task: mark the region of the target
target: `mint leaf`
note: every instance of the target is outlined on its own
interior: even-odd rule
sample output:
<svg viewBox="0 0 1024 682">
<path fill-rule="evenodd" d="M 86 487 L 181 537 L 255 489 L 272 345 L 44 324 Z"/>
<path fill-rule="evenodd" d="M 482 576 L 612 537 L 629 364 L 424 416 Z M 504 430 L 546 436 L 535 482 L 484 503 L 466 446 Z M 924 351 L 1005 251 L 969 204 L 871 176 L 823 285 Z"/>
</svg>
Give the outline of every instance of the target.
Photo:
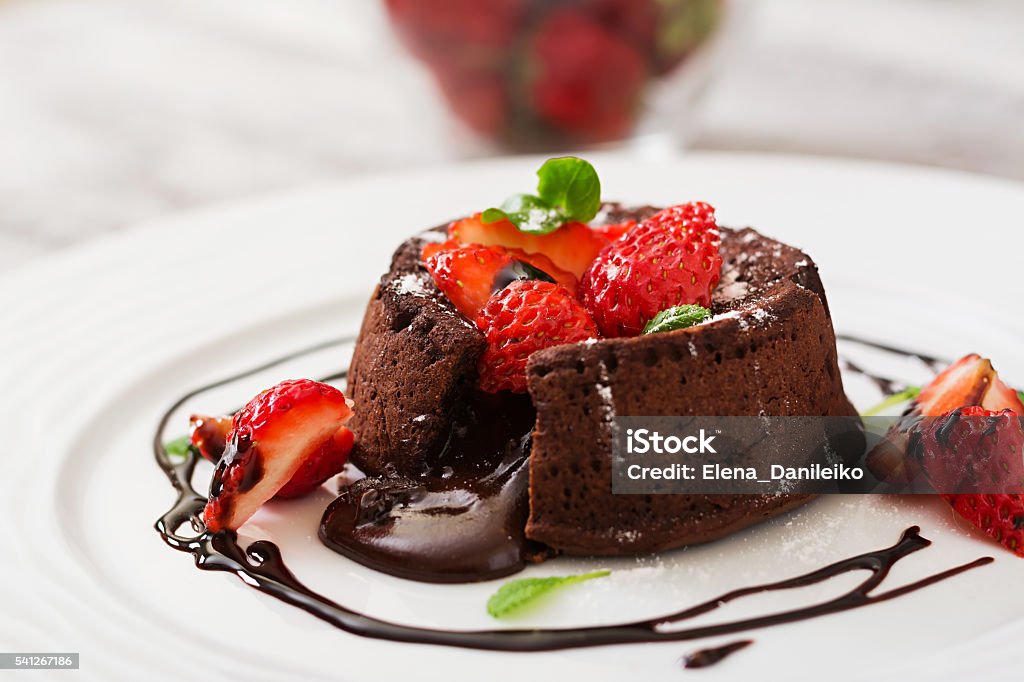
<svg viewBox="0 0 1024 682">
<path fill-rule="evenodd" d="M 520 231 L 532 234 L 548 234 L 570 221 L 588 222 L 594 218 L 600 209 L 600 181 L 594 168 L 588 161 L 574 157 L 560 157 L 547 160 L 538 171 L 538 195 L 518 194 L 511 197 L 502 204 L 501 208 L 489 208 L 482 213 L 481 218 L 484 223 L 491 223 L 506 219 L 513 223 Z"/>
<path fill-rule="evenodd" d="M 1018 391 L 1017 394 L 1022 403 L 1024 403 L 1024 391 Z"/>
<path fill-rule="evenodd" d="M 492 223 L 508 219 L 508 217 L 504 211 L 498 208 L 489 208 L 481 213 L 481 220 L 485 223 Z"/>
<path fill-rule="evenodd" d="M 574 157 L 560 157 L 547 160 L 538 171 L 538 195 L 547 205 L 560 208 L 566 219 L 587 222 L 593 219 L 600 209 L 600 181 L 596 171 L 590 163 L 582 159 Z"/>
<path fill-rule="evenodd" d="M 184 457 L 189 453 L 191 446 L 191 438 L 188 436 L 184 436 L 165 443 L 164 447 L 168 455 L 180 457 Z"/>
<path fill-rule="evenodd" d="M 917 397 L 923 388 L 919 386 L 911 386 L 886 398 L 882 401 L 861 413 L 861 416 L 875 416 L 883 414 L 885 410 L 902 404 Z"/>
<path fill-rule="evenodd" d="M 710 310 L 697 305 L 686 304 L 688 305 L 675 306 L 662 311 L 649 321 L 643 330 L 642 334 L 649 334 L 687 328 L 701 323 L 710 317 Z"/>
<path fill-rule="evenodd" d="M 532 195 L 520 194 L 513 196 L 506 200 L 500 209 L 490 208 L 483 212 L 482 218 L 485 223 L 508 218 L 520 231 L 533 234 L 547 234 L 559 228 L 566 220 L 559 210 L 550 206 L 540 198 Z"/>
<path fill-rule="evenodd" d="M 610 570 L 600 570 L 593 572 L 571 576 L 521 579 L 512 581 L 505 584 L 494 594 L 490 598 L 487 603 L 487 611 L 493 618 L 501 618 L 533 601 L 556 588 L 610 575 Z"/>
</svg>

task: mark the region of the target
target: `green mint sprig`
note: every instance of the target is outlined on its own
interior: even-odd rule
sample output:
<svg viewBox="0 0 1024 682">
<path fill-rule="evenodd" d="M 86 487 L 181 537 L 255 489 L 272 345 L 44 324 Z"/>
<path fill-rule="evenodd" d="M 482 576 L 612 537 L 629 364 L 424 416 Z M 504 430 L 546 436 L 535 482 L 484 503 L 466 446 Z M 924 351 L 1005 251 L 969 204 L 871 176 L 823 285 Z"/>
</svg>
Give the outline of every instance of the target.
<svg viewBox="0 0 1024 682">
<path fill-rule="evenodd" d="M 164 448 L 168 455 L 179 457 L 184 457 L 188 454 L 191 447 L 191 440 L 189 436 L 183 436 L 165 443 Z"/>
<path fill-rule="evenodd" d="M 669 308 L 660 312 L 646 324 L 642 333 L 647 334 L 670 331 L 686 328 L 702 323 L 712 315 L 709 310 L 698 305 L 687 304 Z"/>
<path fill-rule="evenodd" d="M 577 157 L 560 157 L 547 160 L 537 172 L 539 178 L 536 195 L 518 194 L 511 197 L 502 204 L 501 208 L 489 208 L 483 212 L 481 218 L 486 223 L 507 219 L 521 231 L 533 234 L 546 234 L 554 231 L 569 221 L 587 222 L 593 219 L 601 208 L 600 181 L 596 171 L 590 163 Z"/>
<path fill-rule="evenodd" d="M 599 570 L 592 572 L 570 576 L 520 579 L 511 581 L 503 585 L 487 602 L 487 612 L 496 619 L 501 618 L 516 610 L 521 608 L 554 589 L 610 575 L 610 570 Z"/>
<path fill-rule="evenodd" d="M 922 386 L 909 386 L 903 390 L 889 396 L 877 404 L 862 412 L 860 416 L 875 416 L 883 414 L 888 409 L 902 404 L 917 397 L 922 390 Z"/>
</svg>

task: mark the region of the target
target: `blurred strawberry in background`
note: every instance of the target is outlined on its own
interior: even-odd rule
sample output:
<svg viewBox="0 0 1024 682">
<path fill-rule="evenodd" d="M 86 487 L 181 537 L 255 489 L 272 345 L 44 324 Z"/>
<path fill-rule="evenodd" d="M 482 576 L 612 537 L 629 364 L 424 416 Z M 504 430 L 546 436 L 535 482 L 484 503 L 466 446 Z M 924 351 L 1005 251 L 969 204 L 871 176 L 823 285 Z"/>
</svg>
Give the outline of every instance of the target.
<svg viewBox="0 0 1024 682">
<path fill-rule="evenodd" d="M 654 79 L 673 73 L 713 32 L 720 20 L 722 0 L 385 0 L 392 22 L 407 47 L 431 69 L 451 110 L 473 130 L 508 146 L 521 149 L 537 149 L 594 144 L 629 137 L 643 108 L 645 94 Z"/>
</svg>

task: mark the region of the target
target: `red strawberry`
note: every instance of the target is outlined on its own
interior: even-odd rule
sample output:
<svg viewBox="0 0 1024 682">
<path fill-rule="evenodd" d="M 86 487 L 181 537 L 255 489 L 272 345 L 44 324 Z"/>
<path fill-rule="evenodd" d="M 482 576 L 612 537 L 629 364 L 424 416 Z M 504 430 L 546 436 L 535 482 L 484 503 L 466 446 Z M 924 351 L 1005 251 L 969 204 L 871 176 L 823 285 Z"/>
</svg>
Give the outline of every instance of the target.
<svg viewBox="0 0 1024 682">
<path fill-rule="evenodd" d="M 461 64 L 436 69 L 436 77 L 442 92 L 452 111 L 472 129 L 484 135 L 498 136 L 504 128 L 507 122 L 509 106 L 509 94 L 505 74 L 498 70 L 476 69 Z"/>
<path fill-rule="evenodd" d="M 509 248 L 516 248 L 531 254 L 541 253 L 548 257 L 560 268 L 578 277 L 587 269 L 603 248 L 613 240 L 613 229 L 609 226 L 606 231 L 592 229 L 583 223 L 569 222 L 551 233 L 540 235 L 520 231 L 511 221 L 503 220 L 485 224 L 478 215 L 451 223 L 449 227 L 449 238 L 464 244 L 497 245 Z"/>
<path fill-rule="evenodd" d="M 526 14 L 527 0 L 387 0 L 386 4 L 393 23 L 403 39 L 414 53 L 432 63 L 443 61 L 456 64 L 495 65 L 500 62 L 517 36 L 520 25 Z"/>
<path fill-rule="evenodd" d="M 480 389 L 494 393 L 504 390 L 526 392 L 526 365 L 530 354 L 548 347 L 580 341 L 598 336 L 597 328 L 590 316 L 567 289 L 556 284 L 535 280 L 522 280 L 514 282 L 494 295 L 480 313 L 476 325 L 485 332 L 487 346 L 480 360 Z"/>
<path fill-rule="evenodd" d="M 232 424 L 232 418 L 227 416 L 218 416 L 191 415 L 190 420 L 190 431 L 191 443 L 199 452 L 201 456 L 213 463 L 217 463 L 225 450 L 227 440 Z"/>
<path fill-rule="evenodd" d="M 1004 383 L 993 370 L 993 373 L 990 385 L 980 405 L 987 409 L 997 411 L 1004 409 L 1008 409 L 1019 415 L 1024 415 L 1024 406 L 1017 391 L 1011 388 Z"/>
<path fill-rule="evenodd" d="M 528 46 L 529 56 L 526 90 L 530 103 L 540 119 L 550 126 L 581 140 L 594 141 L 619 138 L 628 133 L 640 104 L 640 99 L 648 74 L 648 65 L 629 41 L 609 31 L 599 23 L 578 10 L 564 9 L 553 12 L 544 19 Z"/>
<path fill-rule="evenodd" d="M 1024 483 L 1024 431 L 1018 415 L 1010 410 L 992 411 L 979 406 L 970 406 L 955 409 L 937 418 L 926 419 L 913 429 L 909 454 L 919 462 L 930 482 L 938 493 L 989 493 L 1024 492 L 1021 488 Z"/>
<path fill-rule="evenodd" d="M 492 295 L 514 279 L 530 278 L 545 279 L 558 283 L 574 293 L 578 284 L 575 276 L 560 269 L 543 254 L 528 254 L 517 249 L 506 249 L 499 246 L 483 246 L 472 244 L 452 248 L 446 244 L 435 250 L 431 244 L 424 249 L 424 255 L 431 254 L 426 259 L 425 265 L 438 287 L 467 319 L 474 320 Z"/>
<path fill-rule="evenodd" d="M 948 367 L 921 391 L 911 407 L 911 413 L 926 416 L 938 416 L 958 407 L 980 405 L 990 386 L 995 373 L 990 361 L 974 353 L 962 358 Z"/>
<path fill-rule="evenodd" d="M 343 426 L 330 440 L 326 441 L 320 449 L 304 461 L 301 467 L 275 496 L 275 498 L 286 499 L 301 497 L 311 492 L 342 470 L 354 440 L 354 434 Z M 201 415 L 192 415 L 190 420 L 192 443 L 204 458 L 216 464 L 224 453 L 233 422 L 232 416 L 212 417 Z"/>
<path fill-rule="evenodd" d="M 327 441 L 331 441 L 352 414 L 349 404 L 342 392 L 328 385 L 306 379 L 285 381 L 259 394 L 234 416 L 225 451 L 218 464 L 211 483 L 209 499 L 202 515 L 207 529 L 213 532 L 237 529 L 261 506 L 283 488 L 302 467 L 305 461 L 318 453 Z"/>
<path fill-rule="evenodd" d="M 917 462 L 906 455 L 911 430 L 917 423 L 916 416 L 937 417 L 959 407 L 981 406 L 992 411 L 1008 409 L 1018 414 L 1024 414 L 1024 407 L 1015 392 L 1007 387 L 999 378 L 990 361 L 975 354 L 969 354 L 951 365 L 937 376 L 920 393 L 907 412 L 907 418 L 897 422 L 890 428 L 885 437 L 867 456 L 866 463 L 875 478 L 895 484 L 903 484 L 911 482 L 919 471 Z"/>
<path fill-rule="evenodd" d="M 583 0 L 582 9 L 597 20 L 603 27 L 619 34 L 631 41 L 642 54 L 648 54 L 654 51 L 655 34 L 658 18 L 658 3 L 652 0 Z"/>
<path fill-rule="evenodd" d="M 354 433 L 342 426 L 332 438 L 324 442 L 315 454 L 305 459 L 300 467 L 291 478 L 274 496 L 278 499 L 292 499 L 302 497 L 314 491 L 330 478 L 336 475 L 343 469 L 354 442 Z"/>
<path fill-rule="evenodd" d="M 952 495 L 944 496 L 956 512 L 1001 544 L 1020 556 L 1024 556 L 1024 495 L 1016 494 L 994 494 L 992 495 Z"/>
<path fill-rule="evenodd" d="M 693 304 L 709 307 L 712 293 L 720 278 L 722 259 L 718 250 L 719 234 L 712 207 L 702 201 L 664 209 L 637 225 L 603 251 L 580 280 L 580 297 L 605 337 L 632 336 L 641 333 L 645 324 L 659 312 L 676 305 Z"/>
<path fill-rule="evenodd" d="M 607 238 L 609 243 L 620 238 L 636 225 L 636 221 L 631 219 L 621 223 L 617 223 L 593 226 L 591 229 Z"/>
</svg>

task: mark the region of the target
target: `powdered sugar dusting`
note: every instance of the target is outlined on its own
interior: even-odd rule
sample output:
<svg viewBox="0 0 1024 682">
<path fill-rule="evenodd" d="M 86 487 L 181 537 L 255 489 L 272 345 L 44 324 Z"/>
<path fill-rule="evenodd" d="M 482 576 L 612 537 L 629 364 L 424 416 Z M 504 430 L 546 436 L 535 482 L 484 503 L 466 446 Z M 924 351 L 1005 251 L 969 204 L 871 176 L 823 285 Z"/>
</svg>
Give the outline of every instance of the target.
<svg viewBox="0 0 1024 682">
<path fill-rule="evenodd" d="M 708 324 L 719 321 L 729 319 L 735 319 L 738 325 L 741 330 L 746 330 L 749 328 L 749 324 L 745 318 L 744 320 L 743 313 L 739 310 L 732 310 L 727 312 L 716 315 L 707 320 L 702 324 Z"/>
<path fill-rule="evenodd" d="M 722 271 L 722 277 L 718 287 L 714 293 L 714 298 L 719 301 L 730 301 L 744 297 L 749 293 L 749 286 L 747 282 L 738 280 L 739 271 L 734 266 Z"/>
<path fill-rule="evenodd" d="M 392 289 L 399 294 L 407 294 L 424 297 L 428 296 L 429 292 L 425 287 L 425 282 L 422 275 L 415 273 L 408 273 L 398 278 L 392 282 Z"/>
<path fill-rule="evenodd" d="M 602 418 L 611 428 L 615 415 L 614 398 L 606 365 L 603 360 L 599 364 L 599 380 L 596 387 L 596 390 L 602 401 Z"/>
</svg>

